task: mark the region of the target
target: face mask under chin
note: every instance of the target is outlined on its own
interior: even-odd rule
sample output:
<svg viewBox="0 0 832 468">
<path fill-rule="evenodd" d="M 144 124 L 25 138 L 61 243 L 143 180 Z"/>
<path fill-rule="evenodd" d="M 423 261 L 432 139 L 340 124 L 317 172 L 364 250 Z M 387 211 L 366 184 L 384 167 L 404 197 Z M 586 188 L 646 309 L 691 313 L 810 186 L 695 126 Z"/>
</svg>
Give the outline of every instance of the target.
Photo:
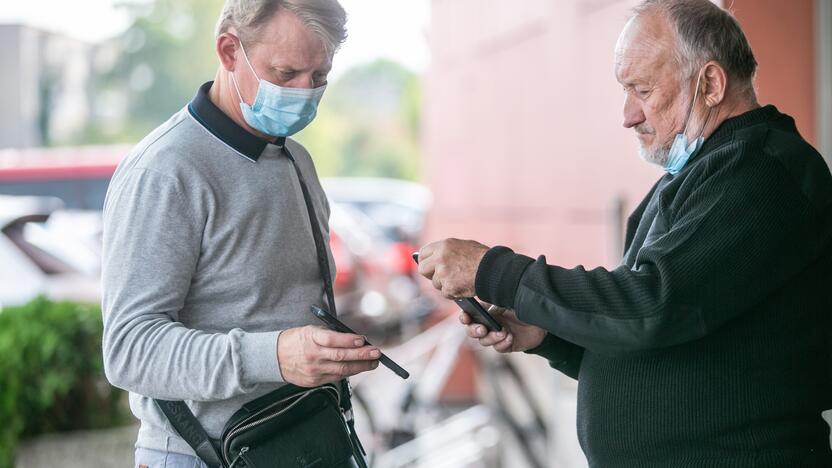
<svg viewBox="0 0 832 468">
<path fill-rule="evenodd" d="M 684 167 L 692 156 L 697 153 L 704 143 L 704 133 L 714 108 L 710 107 L 706 118 L 697 137 L 690 141 L 687 139 L 687 132 L 699 92 L 699 86 L 702 74 L 701 70 L 697 78 L 694 95 L 689 108 L 685 122 L 684 128 L 681 133 L 676 134 L 665 157 L 663 164 L 665 171 L 672 175 L 678 174 Z"/>
</svg>

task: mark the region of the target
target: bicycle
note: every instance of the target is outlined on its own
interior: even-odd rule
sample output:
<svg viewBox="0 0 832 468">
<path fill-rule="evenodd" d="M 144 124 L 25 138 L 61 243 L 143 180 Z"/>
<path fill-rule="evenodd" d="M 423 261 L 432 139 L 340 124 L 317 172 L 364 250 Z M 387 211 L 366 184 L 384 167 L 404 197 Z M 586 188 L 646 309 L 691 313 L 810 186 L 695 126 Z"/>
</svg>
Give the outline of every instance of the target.
<svg viewBox="0 0 832 468">
<path fill-rule="evenodd" d="M 369 464 L 374 468 L 395 468 L 407 466 L 457 467 L 490 453 L 499 455 L 496 448 L 501 438 L 496 426 L 503 426 L 519 448 L 528 465 L 533 468 L 545 467 L 546 446 L 551 430 L 541 416 L 542 409 L 535 399 L 526 380 L 509 357 L 483 349 L 469 341 L 464 328 L 457 321 L 455 313 L 440 322 L 401 344 L 384 351 L 411 372 L 412 378 L 404 382 L 389 373 L 367 373 L 353 378 L 358 428 L 370 456 Z M 476 364 L 484 370 L 485 388 L 484 402 L 464 409 L 444 408 L 440 402 L 442 391 L 454 371 L 457 360 L 463 350 L 472 350 Z"/>
</svg>

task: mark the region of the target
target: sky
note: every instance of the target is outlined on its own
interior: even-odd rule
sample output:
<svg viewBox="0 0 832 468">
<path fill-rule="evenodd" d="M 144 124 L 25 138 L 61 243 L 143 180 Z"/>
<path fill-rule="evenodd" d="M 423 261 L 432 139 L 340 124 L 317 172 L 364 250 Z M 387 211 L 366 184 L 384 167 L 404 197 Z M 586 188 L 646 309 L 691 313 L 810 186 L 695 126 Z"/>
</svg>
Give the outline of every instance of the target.
<svg viewBox="0 0 832 468">
<path fill-rule="evenodd" d="M 336 77 L 352 66 L 383 57 L 392 59 L 417 72 L 423 72 L 428 65 L 429 57 L 426 37 L 428 28 L 430 0 L 340 0 L 348 15 L 349 38 L 336 57 L 333 66 L 332 77 Z M 113 6 L 118 0 L 35 0 L 21 1 L 3 0 L 0 9 L 0 24 L 20 23 L 62 33 L 71 37 L 91 42 L 95 42 L 116 35 L 128 26 L 128 18 L 122 10 Z"/>
</svg>

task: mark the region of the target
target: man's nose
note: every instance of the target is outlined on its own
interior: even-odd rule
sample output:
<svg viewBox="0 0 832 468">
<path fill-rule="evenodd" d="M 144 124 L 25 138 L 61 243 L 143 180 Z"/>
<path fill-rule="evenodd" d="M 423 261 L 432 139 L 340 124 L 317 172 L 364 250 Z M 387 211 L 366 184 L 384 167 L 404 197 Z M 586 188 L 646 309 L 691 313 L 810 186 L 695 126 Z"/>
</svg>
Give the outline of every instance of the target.
<svg viewBox="0 0 832 468">
<path fill-rule="evenodd" d="M 642 123 L 646 120 L 640 104 L 637 100 L 633 98 L 631 94 L 627 93 L 626 95 L 623 112 L 624 117 L 623 126 L 626 128 L 631 128 Z"/>
</svg>

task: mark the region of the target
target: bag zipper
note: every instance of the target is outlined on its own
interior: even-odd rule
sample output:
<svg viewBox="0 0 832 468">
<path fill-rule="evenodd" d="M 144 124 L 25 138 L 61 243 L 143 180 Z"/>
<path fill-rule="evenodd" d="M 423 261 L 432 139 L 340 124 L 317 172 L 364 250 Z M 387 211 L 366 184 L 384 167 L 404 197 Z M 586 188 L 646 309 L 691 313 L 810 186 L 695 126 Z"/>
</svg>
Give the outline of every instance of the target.
<svg viewBox="0 0 832 468">
<path fill-rule="evenodd" d="M 319 387 L 308 391 L 279 401 L 267 407 L 248 418 L 239 425 L 230 431 L 226 437 L 222 449 L 223 453 L 223 457 L 227 463 L 231 463 L 231 468 L 240 456 L 235 457 L 234 462 L 230 462 L 230 440 L 237 434 L 241 432 L 264 423 L 278 416 L 292 408 L 317 391 L 328 391 L 335 394 L 336 404 L 338 396 L 336 390 L 330 387 Z M 250 421 L 258 415 L 278 404 L 291 400 L 293 398 L 297 399 L 282 410 L 261 419 L 247 423 L 245 421 Z M 249 447 L 244 447 L 247 451 Z"/>
<path fill-rule="evenodd" d="M 229 468 L 234 468 L 243 455 L 244 454 L 249 450 L 249 446 L 245 446 L 241 448 L 239 453 L 238 454 L 231 463 L 230 462 Z"/>
</svg>

